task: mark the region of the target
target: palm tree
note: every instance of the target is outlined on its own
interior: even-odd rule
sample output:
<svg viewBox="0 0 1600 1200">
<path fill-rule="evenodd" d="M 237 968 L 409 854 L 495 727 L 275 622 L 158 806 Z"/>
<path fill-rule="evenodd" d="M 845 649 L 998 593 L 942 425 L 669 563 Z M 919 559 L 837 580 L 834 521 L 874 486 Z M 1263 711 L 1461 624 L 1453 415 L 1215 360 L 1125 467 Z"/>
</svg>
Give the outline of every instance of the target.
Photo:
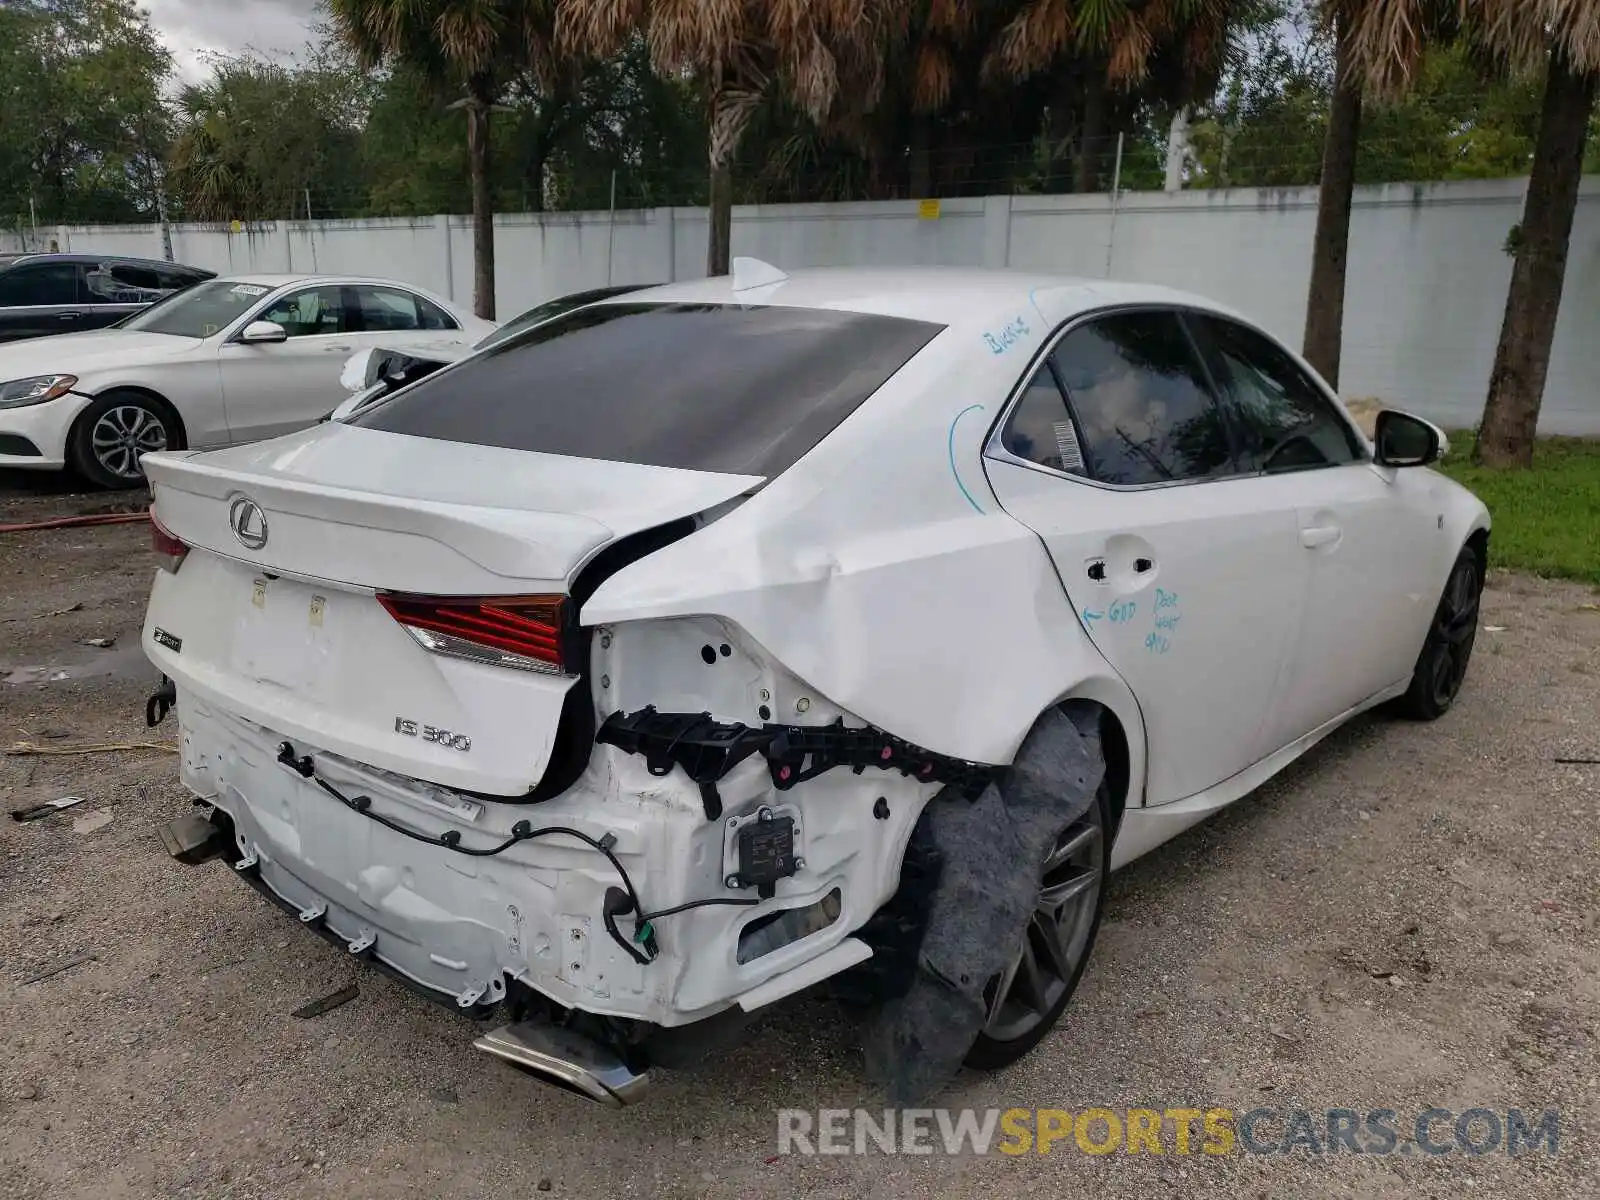
<svg viewBox="0 0 1600 1200">
<path fill-rule="evenodd" d="M 886 91 L 885 100 L 895 110 L 879 121 L 880 137 L 894 154 L 909 152 L 909 193 L 920 197 L 936 192 L 934 158 L 944 158 L 946 167 L 958 167 L 957 146 L 971 158 L 979 151 L 970 128 L 984 129 L 983 141 L 1008 137 L 1030 141 L 1037 126 L 1023 133 L 1015 121 L 1035 122 L 1043 104 L 1049 180 L 1061 178 L 1055 168 L 1069 140 L 1075 141 L 1074 191 L 1093 191 L 1101 178 L 1106 126 L 1126 118 L 1139 102 L 1181 104 L 1213 90 L 1236 25 L 1260 0 L 1153 0 L 1139 5 L 1120 0 L 928 0 L 913 5 L 906 38 L 891 49 L 891 77 L 910 80 Z"/>
<path fill-rule="evenodd" d="M 489 185 L 490 115 L 506 86 L 527 71 L 541 85 L 558 77 L 558 64 L 553 45 L 554 0 L 329 0 L 335 23 L 367 69 L 396 64 L 410 65 L 435 82 L 464 88 L 465 96 L 455 103 L 467 111 L 474 245 L 474 313 L 493 320 L 495 309 L 493 210 Z"/>
<path fill-rule="evenodd" d="M 703 80 L 709 101 L 710 232 L 707 261 L 708 276 L 728 273 L 731 245 L 732 161 L 751 118 L 771 92 L 781 89 L 816 123 L 826 119 L 844 85 L 857 100 L 870 104 L 883 89 L 883 48 L 903 30 L 908 0 L 721 0 L 717 3 L 694 3 L 687 0 L 557 0 L 557 42 L 563 51 L 608 58 L 634 33 L 643 33 L 657 70 L 668 77 L 692 72 Z"/>
<path fill-rule="evenodd" d="M 1229 55 L 1236 27 L 1252 10 L 1260 7 L 1259 0 L 1148 0 L 1142 5 L 1123 0 L 1027 0 L 1002 29 L 984 59 L 986 77 L 1015 83 L 1053 65 L 1060 68 L 1068 57 L 1076 60 L 1077 74 L 1081 74 L 1082 106 L 1073 190 L 1091 192 L 1098 186 L 1111 94 L 1148 84 L 1159 71 L 1163 91 L 1186 99 L 1211 91 Z"/>
<path fill-rule="evenodd" d="M 1338 387 L 1349 234 L 1362 103 L 1362 82 L 1355 69 L 1353 21 L 1363 5 L 1373 0 L 1326 0 L 1322 18 L 1332 29 L 1336 43 L 1333 89 L 1325 135 L 1303 347 L 1304 357 L 1332 387 Z"/>
<path fill-rule="evenodd" d="M 1474 458 L 1489 466 L 1529 467 L 1558 316 L 1589 123 L 1600 84 L 1600 0 L 1455 0 L 1461 33 L 1475 49 L 1513 71 L 1543 71 L 1545 80 L 1540 124 L 1501 331 Z M 1372 84 L 1390 91 L 1405 86 L 1421 57 L 1418 33 L 1442 0 L 1377 0 L 1355 21 L 1356 58 Z"/>
</svg>

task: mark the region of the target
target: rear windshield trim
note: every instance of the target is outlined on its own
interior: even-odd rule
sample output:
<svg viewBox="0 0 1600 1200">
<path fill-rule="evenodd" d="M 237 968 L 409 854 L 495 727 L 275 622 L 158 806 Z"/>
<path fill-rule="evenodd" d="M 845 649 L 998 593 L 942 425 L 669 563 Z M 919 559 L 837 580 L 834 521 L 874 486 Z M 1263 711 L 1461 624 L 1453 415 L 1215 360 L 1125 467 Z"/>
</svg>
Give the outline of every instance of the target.
<svg viewBox="0 0 1600 1200">
<path fill-rule="evenodd" d="M 774 478 L 815 447 L 947 327 L 937 323 L 847 310 L 771 305 L 699 304 L 618 300 L 587 305 L 514 334 L 408 386 L 351 416 L 347 424 L 437 440 L 653 466 Z"/>
</svg>

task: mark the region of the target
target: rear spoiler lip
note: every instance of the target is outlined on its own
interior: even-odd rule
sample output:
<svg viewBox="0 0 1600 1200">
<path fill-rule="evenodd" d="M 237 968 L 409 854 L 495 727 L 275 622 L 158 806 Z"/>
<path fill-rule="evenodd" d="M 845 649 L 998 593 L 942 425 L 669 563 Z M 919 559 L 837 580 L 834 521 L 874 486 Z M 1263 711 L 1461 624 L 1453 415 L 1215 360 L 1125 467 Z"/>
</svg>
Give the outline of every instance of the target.
<svg viewBox="0 0 1600 1200">
<path fill-rule="evenodd" d="M 504 579 L 508 588 L 523 590 L 532 582 L 546 589 L 568 583 L 597 552 L 611 542 L 655 526 L 716 508 L 764 483 L 760 477 L 676 471 L 678 479 L 653 513 L 639 504 L 601 505 L 598 512 L 587 513 L 406 496 L 214 463 L 208 453 L 192 457 L 157 452 L 142 459 L 156 504 L 168 528 L 186 543 L 254 568 L 357 589 L 382 588 L 421 593 L 438 592 L 438 579 L 421 575 L 415 563 L 395 562 L 393 575 L 342 581 L 323 564 L 297 560 L 294 551 L 279 557 L 270 543 L 261 554 L 239 545 L 225 522 L 229 500 L 243 494 L 266 509 L 313 521 L 418 536 L 448 547 L 488 577 L 465 589 L 486 595 L 485 584 Z M 202 519 L 168 519 L 160 501 L 165 490 L 215 502 L 218 510 Z M 596 461 L 624 481 L 665 469 Z"/>
<path fill-rule="evenodd" d="M 544 532 L 537 546 L 515 525 L 539 514 L 529 510 L 475 508 L 436 501 L 405 498 L 406 530 L 452 547 L 483 570 L 509 580 L 548 580 L 546 568 L 527 561 L 542 549 L 547 557 L 551 552 L 579 564 L 613 537 L 615 532 L 595 520 L 572 514 L 558 514 L 570 528 L 561 539 Z M 250 477 L 194 459 L 157 462 L 151 455 L 143 460 L 157 508 L 164 488 L 222 502 L 242 493 L 270 507 L 273 500 L 287 500 L 293 512 L 295 500 L 312 499 L 321 511 L 307 518 L 381 529 L 394 529 L 395 500 L 383 494 L 283 478 Z M 357 588 L 376 586 L 299 570 L 290 563 L 275 564 L 270 554 L 263 557 L 192 527 L 172 528 L 173 533 L 189 544 L 257 568 Z"/>
</svg>

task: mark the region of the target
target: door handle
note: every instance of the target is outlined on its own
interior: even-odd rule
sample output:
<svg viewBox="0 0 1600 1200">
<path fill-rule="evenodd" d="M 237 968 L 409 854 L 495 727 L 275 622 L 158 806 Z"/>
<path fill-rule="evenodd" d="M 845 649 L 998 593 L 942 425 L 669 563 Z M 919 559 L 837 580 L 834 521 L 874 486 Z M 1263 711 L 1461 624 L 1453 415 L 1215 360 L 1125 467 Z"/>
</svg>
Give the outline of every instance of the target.
<svg viewBox="0 0 1600 1200">
<path fill-rule="evenodd" d="M 1313 549 L 1318 548 L 1336 543 L 1342 535 L 1341 529 L 1337 525 L 1307 526 L 1301 530 L 1301 540 L 1304 547 Z"/>
<path fill-rule="evenodd" d="M 80 319 L 84 315 L 80 312 L 66 312 L 59 313 L 57 319 L 63 321 L 74 321 Z"/>
</svg>

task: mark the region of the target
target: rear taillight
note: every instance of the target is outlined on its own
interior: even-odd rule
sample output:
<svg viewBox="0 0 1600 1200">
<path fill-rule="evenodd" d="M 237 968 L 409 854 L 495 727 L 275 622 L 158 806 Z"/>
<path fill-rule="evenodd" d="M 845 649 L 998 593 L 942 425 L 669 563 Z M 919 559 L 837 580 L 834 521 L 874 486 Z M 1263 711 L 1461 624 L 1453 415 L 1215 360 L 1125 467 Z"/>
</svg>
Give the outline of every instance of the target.
<svg viewBox="0 0 1600 1200">
<path fill-rule="evenodd" d="M 152 507 L 149 513 L 151 531 L 152 549 L 159 566 L 170 573 L 176 573 L 189 552 L 189 547 L 163 526 Z"/>
<path fill-rule="evenodd" d="M 379 593 L 378 600 L 420 645 L 433 653 L 488 665 L 550 673 L 565 673 L 562 651 L 562 625 L 565 597 L 548 595 L 490 598 L 425 597 Z"/>
</svg>

